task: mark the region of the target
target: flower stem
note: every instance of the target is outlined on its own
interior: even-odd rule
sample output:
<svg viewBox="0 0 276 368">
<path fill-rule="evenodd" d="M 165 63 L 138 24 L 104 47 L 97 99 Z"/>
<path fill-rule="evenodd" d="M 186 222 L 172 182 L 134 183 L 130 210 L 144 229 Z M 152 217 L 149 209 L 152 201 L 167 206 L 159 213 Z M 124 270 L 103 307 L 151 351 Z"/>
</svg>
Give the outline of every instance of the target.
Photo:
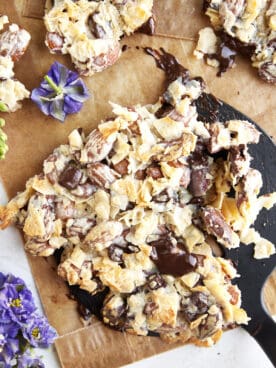
<svg viewBox="0 0 276 368">
<path fill-rule="evenodd" d="M 62 88 L 57 85 L 47 74 L 45 77 L 44 75 L 44 78 L 50 86 L 57 94 L 58 95 L 62 94 L 63 93 Z"/>
</svg>

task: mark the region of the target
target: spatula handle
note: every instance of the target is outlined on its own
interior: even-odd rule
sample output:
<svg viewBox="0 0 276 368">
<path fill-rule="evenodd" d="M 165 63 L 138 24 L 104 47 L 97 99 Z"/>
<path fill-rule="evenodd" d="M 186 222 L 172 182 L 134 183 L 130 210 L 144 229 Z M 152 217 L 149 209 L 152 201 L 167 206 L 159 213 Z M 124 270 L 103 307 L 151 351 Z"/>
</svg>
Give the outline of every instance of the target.
<svg viewBox="0 0 276 368">
<path fill-rule="evenodd" d="M 262 323 L 259 330 L 254 337 L 255 338 L 271 361 L 275 368 L 276 366 L 276 325 L 275 323 L 272 319 L 268 318 Z"/>
</svg>

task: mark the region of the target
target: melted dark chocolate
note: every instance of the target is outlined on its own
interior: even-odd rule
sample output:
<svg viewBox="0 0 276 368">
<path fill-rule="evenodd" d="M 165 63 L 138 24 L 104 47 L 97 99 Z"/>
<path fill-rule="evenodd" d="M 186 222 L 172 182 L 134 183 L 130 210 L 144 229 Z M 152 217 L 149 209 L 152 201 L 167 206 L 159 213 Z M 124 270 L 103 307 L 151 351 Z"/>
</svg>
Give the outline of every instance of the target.
<svg viewBox="0 0 276 368">
<path fill-rule="evenodd" d="M 223 103 L 214 96 L 214 95 L 203 92 L 195 101 L 194 103 L 196 106 L 199 120 L 205 122 L 214 122 L 218 120 L 218 117 L 219 109 L 222 104 Z"/>
<path fill-rule="evenodd" d="M 171 104 L 164 102 L 162 106 L 155 112 L 155 116 L 159 119 L 165 117 L 163 116 L 167 116 L 173 109 L 174 111 L 174 107 Z"/>
<path fill-rule="evenodd" d="M 220 31 L 215 33 L 219 37 L 220 41 L 217 52 L 213 54 L 207 54 L 204 58 L 214 59 L 219 62 L 219 70 L 217 75 L 220 76 L 229 69 L 233 67 L 235 60 L 236 56 L 238 52 L 244 56 L 251 58 L 255 51 L 256 45 L 252 43 L 248 44 L 242 42 L 236 38 L 229 35 L 224 31 Z"/>
<path fill-rule="evenodd" d="M 179 277 L 184 275 L 194 270 L 202 261 L 202 256 L 188 252 L 182 243 L 178 243 L 175 247 L 169 238 L 163 237 L 156 241 L 151 242 L 152 250 L 151 258 L 156 265 L 161 274 L 167 274 L 171 275 L 175 277 Z"/>
<path fill-rule="evenodd" d="M 232 50 L 237 51 L 243 55 L 243 56 L 250 57 L 253 55 L 256 49 L 256 45 L 252 43 L 244 43 L 237 39 L 227 34 L 226 32 L 221 31 L 217 33 L 217 35 L 221 40 L 221 42 L 225 44 L 228 48 Z"/>
<path fill-rule="evenodd" d="M 218 51 L 214 54 L 209 54 L 205 56 L 205 58 L 214 59 L 216 59 L 219 63 L 219 70 L 216 76 L 220 76 L 224 73 L 229 69 L 233 67 L 237 53 L 235 50 L 233 50 L 223 43 L 220 43 L 218 47 Z"/>
<path fill-rule="evenodd" d="M 161 69 L 165 72 L 166 76 L 167 83 L 169 84 L 179 78 L 182 78 L 183 82 L 189 79 L 189 71 L 181 65 L 175 57 L 175 56 L 171 54 L 166 52 L 163 48 L 160 48 L 160 51 L 153 49 L 149 47 L 145 47 L 144 49 L 146 53 L 152 56 L 155 60 L 157 67 Z"/>
<path fill-rule="evenodd" d="M 155 20 L 153 16 L 149 18 L 142 26 L 138 28 L 136 32 L 143 33 L 149 35 L 153 35 L 155 32 Z"/>
</svg>

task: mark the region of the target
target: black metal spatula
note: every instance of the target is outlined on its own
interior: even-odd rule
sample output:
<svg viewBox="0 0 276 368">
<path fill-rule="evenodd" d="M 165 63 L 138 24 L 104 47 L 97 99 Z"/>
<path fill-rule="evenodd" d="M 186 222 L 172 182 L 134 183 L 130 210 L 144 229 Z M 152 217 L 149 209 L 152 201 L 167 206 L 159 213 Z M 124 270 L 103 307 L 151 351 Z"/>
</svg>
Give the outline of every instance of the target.
<svg viewBox="0 0 276 368">
<path fill-rule="evenodd" d="M 243 326 L 257 341 L 262 347 L 274 365 L 276 366 L 276 324 L 266 312 L 262 297 L 262 288 L 267 278 L 276 266 L 276 255 L 264 260 L 257 260 L 253 258 L 253 247 L 242 245 L 240 247 L 232 250 L 224 249 L 224 257 L 232 260 L 237 265 L 238 273 L 242 276 L 235 281 L 242 293 L 242 306 L 251 318 L 251 320 L 247 326 Z M 253 158 L 252 166 L 261 172 L 263 180 L 263 185 L 262 192 L 265 193 L 276 191 L 276 146 L 265 132 L 257 126 L 258 130 L 262 133 L 259 144 L 251 145 L 248 150 Z M 204 94 L 197 102 L 197 107 L 199 115 L 199 119 L 206 121 L 210 121 L 210 116 L 215 115 L 217 120 L 224 122 L 232 119 L 247 120 L 256 125 L 247 117 L 227 104 L 219 101 L 211 95 Z M 276 206 L 269 211 L 263 210 L 260 214 L 254 226 L 261 234 L 264 237 L 276 244 Z"/>
</svg>

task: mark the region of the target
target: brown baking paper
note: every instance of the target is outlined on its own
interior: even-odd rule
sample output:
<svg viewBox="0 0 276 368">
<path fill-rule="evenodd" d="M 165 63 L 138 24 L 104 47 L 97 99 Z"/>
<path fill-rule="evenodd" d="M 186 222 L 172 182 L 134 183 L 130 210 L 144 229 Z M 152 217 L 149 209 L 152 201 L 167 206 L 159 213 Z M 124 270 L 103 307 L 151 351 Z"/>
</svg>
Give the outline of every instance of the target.
<svg viewBox="0 0 276 368">
<path fill-rule="evenodd" d="M 174 54 L 184 66 L 190 69 L 192 75 L 200 75 L 205 79 L 211 92 L 249 116 L 272 135 L 276 133 L 276 129 L 273 123 L 276 119 L 274 88 L 258 79 L 254 70 L 243 60 L 238 60 L 238 66 L 230 71 L 222 78 L 216 78 L 216 71 L 194 58 L 192 54 L 195 42 L 187 39 L 193 37 L 201 27 L 205 20 L 198 14 L 195 18 L 196 11 L 187 17 L 188 5 L 192 3 L 199 5 L 200 1 L 159 1 L 158 13 L 165 25 L 170 20 L 171 29 L 180 29 L 184 24 L 188 36 L 184 40 L 136 35 L 122 40 L 122 44 L 129 46 L 115 65 L 103 72 L 84 80 L 91 92 L 91 98 L 87 101 L 79 114 L 69 116 L 64 124 L 43 115 L 30 100 L 24 101 L 22 109 L 12 114 L 0 115 L 6 118 L 6 130 L 10 149 L 5 160 L 0 163 L 0 174 L 9 197 L 24 189 L 26 180 L 41 171 L 43 159 L 57 146 L 67 142 L 67 136 L 75 127 L 82 127 L 87 134 L 102 120 L 110 116 L 111 110 L 108 101 L 126 105 L 154 103 L 164 89 L 164 73 L 156 67 L 153 59 L 144 53 L 142 46 L 148 46 L 156 48 L 161 47 Z M 177 345 L 168 345 L 157 338 L 133 336 L 108 329 L 95 319 L 90 326 L 84 327 L 80 320 L 76 303 L 68 297 L 68 290 L 65 284 L 56 274 L 55 260 L 29 256 L 29 260 L 45 311 L 51 323 L 57 330 L 60 336 L 55 343 L 62 367 L 68 368 L 79 367 L 115 368 L 173 348 Z M 39 9 L 30 7 L 30 1 L 15 0 L 0 2 L 0 13 L 7 14 L 12 22 L 18 23 L 31 33 L 32 41 L 28 51 L 16 67 L 16 76 L 30 90 L 37 87 L 52 63 L 57 60 L 72 68 L 69 58 L 65 56 L 50 55 L 44 45 L 45 32 L 42 20 L 38 17 Z M 273 308 L 275 297 L 274 288 L 270 287 L 270 300 Z M 184 15 L 175 19 L 181 9 Z M 162 19 L 162 2 L 165 10 Z M 180 4 L 186 4 L 186 8 L 181 8 Z M 169 9 L 164 7 L 169 2 Z"/>
</svg>

